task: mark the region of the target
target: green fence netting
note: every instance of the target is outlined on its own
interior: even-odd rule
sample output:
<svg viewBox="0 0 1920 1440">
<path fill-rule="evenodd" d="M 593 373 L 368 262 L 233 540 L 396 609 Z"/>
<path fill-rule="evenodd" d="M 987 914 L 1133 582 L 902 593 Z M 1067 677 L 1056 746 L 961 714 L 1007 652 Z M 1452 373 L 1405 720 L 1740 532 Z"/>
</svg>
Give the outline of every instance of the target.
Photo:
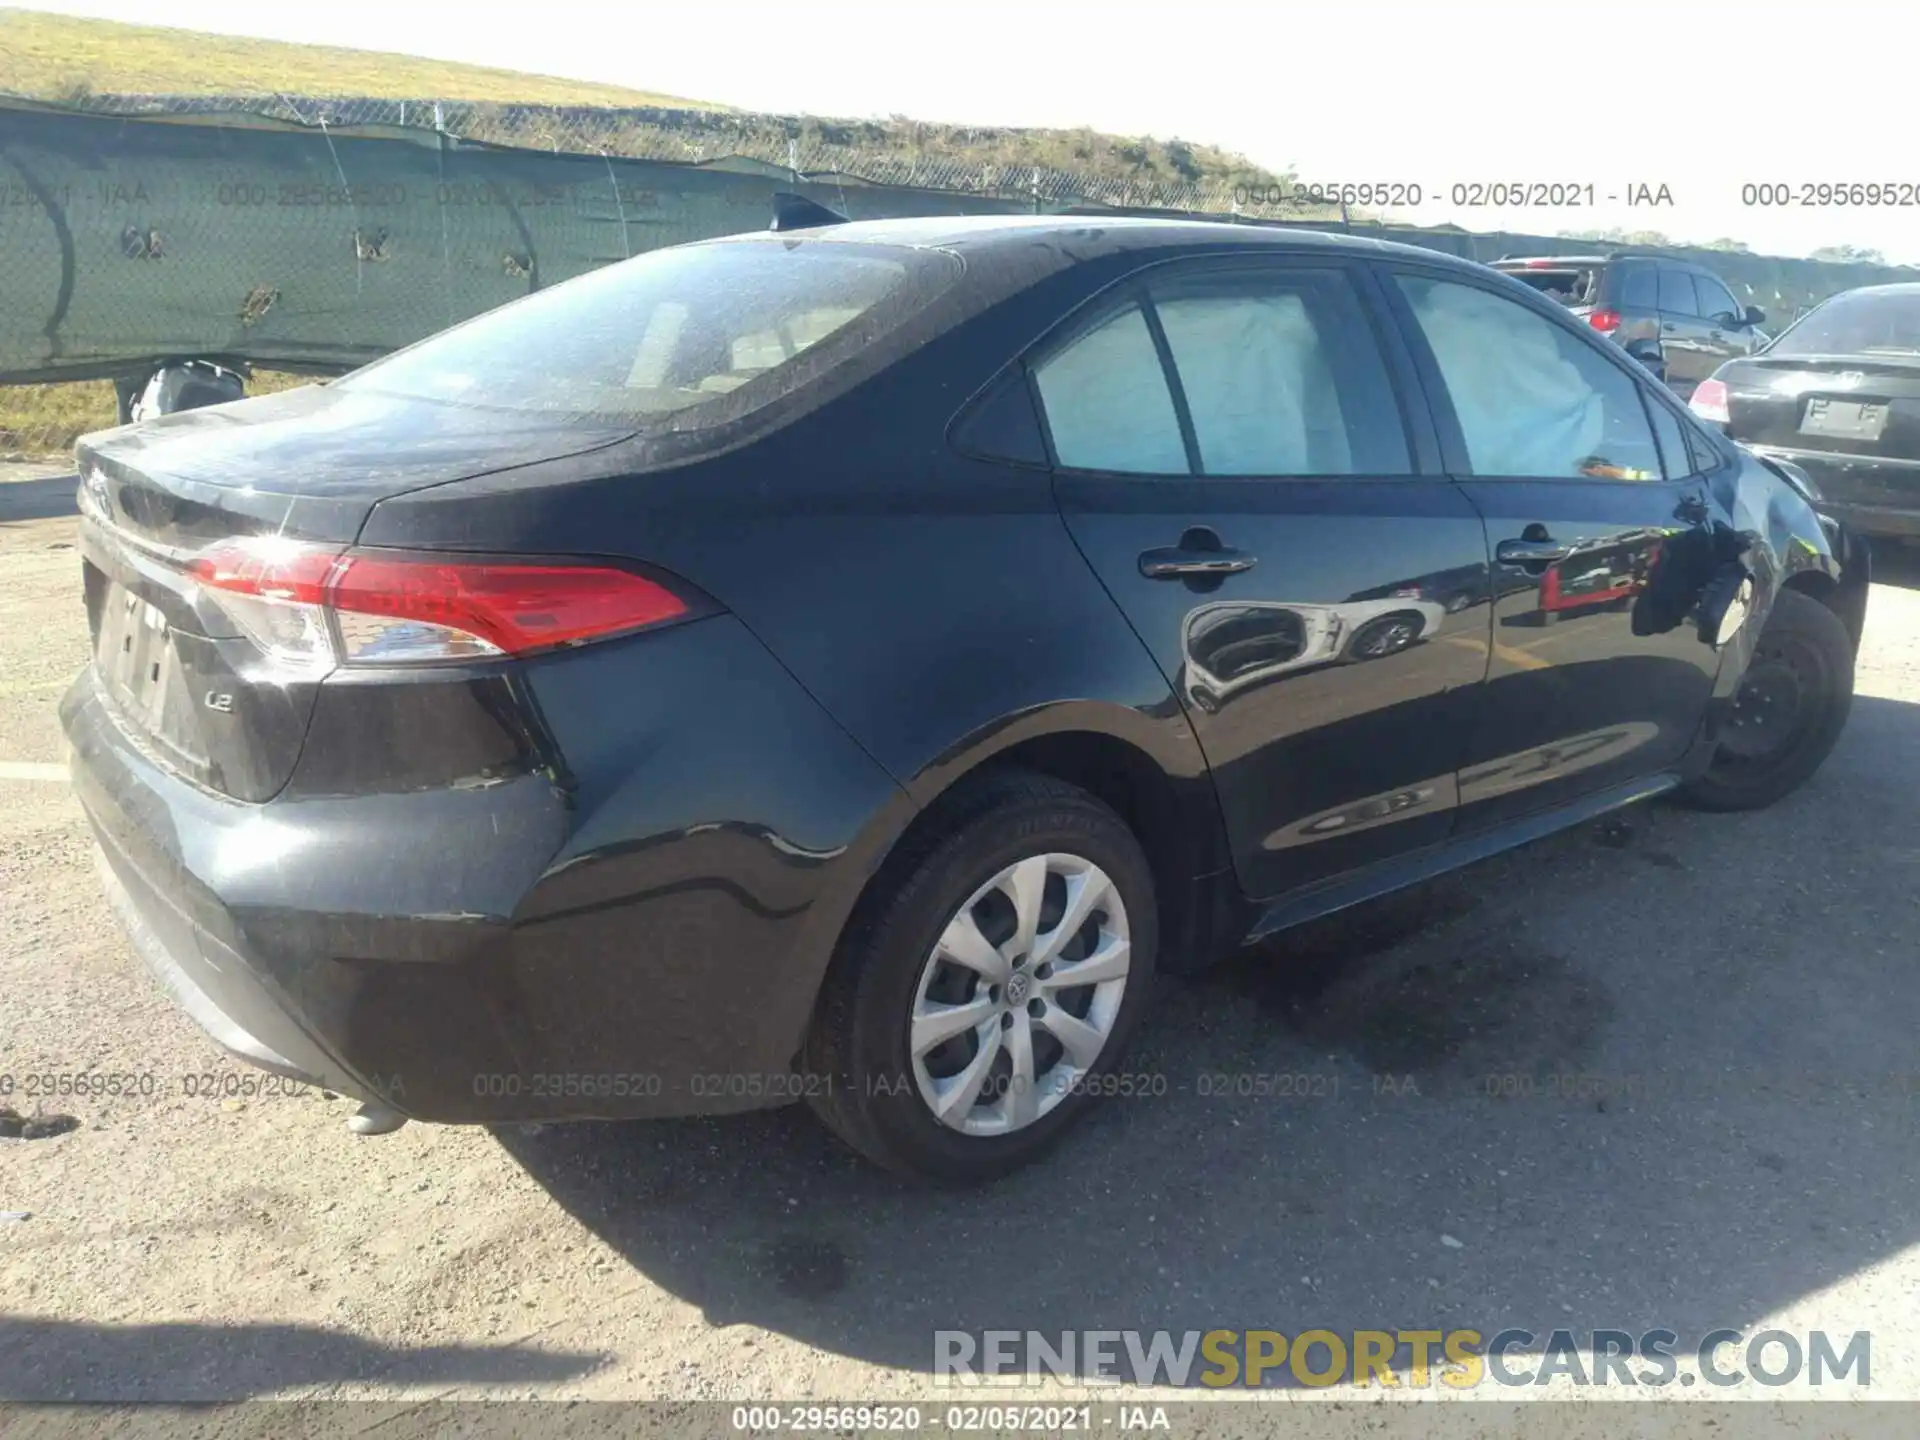
<svg viewBox="0 0 1920 1440">
<path fill-rule="evenodd" d="M 223 357 L 283 368 L 345 369 L 520 295 L 649 248 L 767 227 L 776 191 L 797 192 L 855 218 L 1050 210 L 1104 214 L 1151 213 L 1085 201 L 1050 183 L 1047 195 L 989 194 L 810 175 L 750 157 L 697 164 L 493 145 L 416 124 L 310 125 L 253 113 L 105 114 L 0 98 L 0 382 L 75 379 L 127 373 L 166 357 Z M 1677 251 L 1701 260 L 1778 321 L 1839 290 L 1916 275 L 1913 271 L 1779 259 L 1738 253 Z M 1355 231 L 1479 259 L 1594 250 L 1592 240 L 1366 225 Z M 1240 223 L 1287 223 L 1238 215 Z"/>
</svg>

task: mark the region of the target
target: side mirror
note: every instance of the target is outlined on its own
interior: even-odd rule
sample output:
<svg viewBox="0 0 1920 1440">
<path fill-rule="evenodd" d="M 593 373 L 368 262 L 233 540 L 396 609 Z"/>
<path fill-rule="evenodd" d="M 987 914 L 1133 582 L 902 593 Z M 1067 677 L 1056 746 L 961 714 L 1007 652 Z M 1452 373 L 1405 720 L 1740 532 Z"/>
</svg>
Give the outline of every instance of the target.
<svg viewBox="0 0 1920 1440">
<path fill-rule="evenodd" d="M 1624 347 L 1626 353 L 1644 366 L 1658 379 L 1664 382 L 1666 373 L 1663 347 L 1657 338 L 1646 336 L 1628 340 Z"/>
<path fill-rule="evenodd" d="M 1764 325 L 1766 318 L 1765 311 L 1753 306 L 1749 306 L 1745 309 L 1742 323 L 1749 327 L 1758 327 Z"/>
</svg>

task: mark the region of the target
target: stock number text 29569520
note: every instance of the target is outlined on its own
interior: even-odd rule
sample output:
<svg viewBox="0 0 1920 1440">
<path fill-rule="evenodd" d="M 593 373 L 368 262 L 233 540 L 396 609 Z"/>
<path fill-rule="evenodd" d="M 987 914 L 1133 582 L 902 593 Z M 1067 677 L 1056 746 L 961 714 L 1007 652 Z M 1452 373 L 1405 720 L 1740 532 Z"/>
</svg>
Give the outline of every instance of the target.
<svg viewBox="0 0 1920 1440">
<path fill-rule="evenodd" d="M 1795 182 L 1791 181 L 1747 182 L 1740 187 L 1740 204 L 1751 207 L 1841 208 L 1895 207 L 1906 208 L 1920 206 L 1920 181 L 1867 181 Z"/>
</svg>

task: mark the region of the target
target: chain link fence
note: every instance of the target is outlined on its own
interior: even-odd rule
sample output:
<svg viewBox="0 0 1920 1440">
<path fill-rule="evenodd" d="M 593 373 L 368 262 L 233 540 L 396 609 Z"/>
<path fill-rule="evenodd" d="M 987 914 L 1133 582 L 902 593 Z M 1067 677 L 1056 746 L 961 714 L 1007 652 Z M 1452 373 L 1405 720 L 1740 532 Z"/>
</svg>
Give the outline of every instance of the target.
<svg viewBox="0 0 1920 1440">
<path fill-rule="evenodd" d="M 1250 166 L 1225 181 L 1190 178 L 1191 151 L 1178 142 L 1134 141 L 1087 132 L 1039 132 L 923 124 L 910 121 L 850 121 L 723 110 L 656 107 L 617 108 L 346 97 L 320 98 L 259 92 L 229 95 L 82 94 L 61 102 L 78 111 L 107 115 L 182 118 L 246 113 L 324 130 L 432 130 L 464 141 L 558 154 L 599 155 L 690 165 L 754 164 L 795 179 L 937 190 L 1062 208 L 1081 205 L 1294 219 L 1307 215 L 1339 215 L 1339 207 L 1304 203 L 1290 181 Z M 1035 163 L 1031 152 L 1045 144 L 1102 160 L 1106 174 L 1082 167 Z"/>
<path fill-rule="evenodd" d="M 0 412 L 0 458 L 62 454 L 78 435 L 117 423 L 123 410 L 113 384 L 167 357 L 203 357 L 250 369 L 249 390 L 273 390 L 355 365 L 520 295 L 649 248 L 767 226 L 775 191 L 796 191 L 855 218 L 978 213 L 1186 214 L 1251 223 L 1344 227 L 1477 259 L 1606 249 L 1594 240 L 1385 226 L 1320 202 L 1303 188 L 1251 168 L 1231 179 L 1192 178 L 1195 153 L 1175 142 L 1131 142 L 1087 132 L 1023 132 L 669 108 L 614 108 L 256 94 L 202 96 L 72 93 L 55 102 L 0 101 L 0 380 Z M 1692 251 L 1778 326 L 1826 294 L 1912 272 Z"/>
<path fill-rule="evenodd" d="M 1251 168 L 1235 184 L 1187 179 L 1187 147 L 1072 132 L 1048 138 L 1121 174 L 1031 163 L 1031 133 L 672 108 L 608 108 L 252 93 L 220 95 L 70 93 L 53 102 L 0 99 L 9 142 L 0 153 L 0 376 L 27 383 L 0 384 L 0 458 L 64 453 L 79 434 L 117 423 L 123 411 L 111 379 L 168 354 L 254 362 L 249 390 L 281 388 L 314 371 L 337 371 L 569 275 L 660 245 L 767 226 L 775 190 L 795 190 L 851 216 L 1049 212 L 1080 208 L 1340 220 L 1339 210 L 1297 203 L 1284 182 Z"/>
</svg>

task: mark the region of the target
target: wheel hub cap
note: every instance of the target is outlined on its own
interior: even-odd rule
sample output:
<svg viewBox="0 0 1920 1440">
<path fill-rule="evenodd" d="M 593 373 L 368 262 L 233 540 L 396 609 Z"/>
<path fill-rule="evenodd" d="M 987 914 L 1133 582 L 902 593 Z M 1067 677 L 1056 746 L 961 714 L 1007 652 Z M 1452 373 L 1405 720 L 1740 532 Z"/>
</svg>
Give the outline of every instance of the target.
<svg viewBox="0 0 1920 1440">
<path fill-rule="evenodd" d="M 1051 1111 L 1097 1062 L 1111 1036 L 1126 989 L 1130 962 L 1130 933 L 1125 905 L 1109 876 L 1090 860 L 1068 853 L 1049 853 L 1018 860 L 992 877 L 953 913 L 922 969 L 909 1018 L 909 1054 L 918 1094 L 941 1124 L 970 1135 L 1004 1134 L 1024 1128 Z"/>
</svg>

